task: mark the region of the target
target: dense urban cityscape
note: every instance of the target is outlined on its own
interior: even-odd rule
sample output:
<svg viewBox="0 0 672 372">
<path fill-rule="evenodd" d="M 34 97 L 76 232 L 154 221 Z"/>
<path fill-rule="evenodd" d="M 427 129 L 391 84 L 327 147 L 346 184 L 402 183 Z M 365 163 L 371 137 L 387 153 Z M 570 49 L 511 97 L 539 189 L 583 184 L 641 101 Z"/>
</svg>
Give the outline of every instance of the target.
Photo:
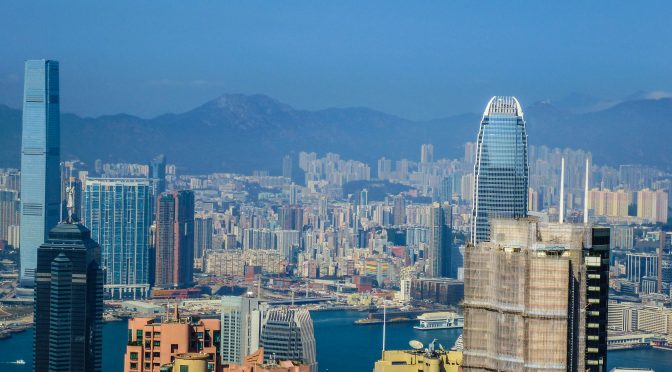
<svg viewBox="0 0 672 372">
<path fill-rule="evenodd" d="M 0 168 L 0 337 L 2 370 L 166 372 L 298 372 L 341 371 L 407 372 L 506 371 L 661 371 L 670 368 L 672 341 L 672 167 L 658 162 L 607 162 L 593 148 L 570 144 L 562 148 L 544 145 L 546 138 L 534 138 L 526 112 L 529 103 L 511 95 L 482 96 L 480 120 L 460 119 L 473 140 L 449 145 L 460 148 L 461 156 L 445 157 L 447 143 L 427 137 L 412 156 L 401 156 L 394 143 L 384 143 L 385 154 L 374 161 L 312 148 L 273 148 L 284 154 L 250 172 L 231 171 L 236 155 L 223 142 L 221 155 L 195 147 L 192 155 L 209 159 L 207 168 L 191 167 L 169 155 L 172 145 L 159 136 L 149 138 L 166 148 L 141 161 L 116 155 L 91 159 L 64 144 L 78 142 L 85 132 L 62 124 L 61 103 L 73 78 L 64 61 L 39 57 L 13 69 L 23 69 L 21 110 L 11 111 L 16 118 L 0 120 L 4 132 L 11 120 L 21 121 L 20 166 Z M 636 140 L 629 144 L 610 143 L 624 152 L 638 152 Z M 210 171 L 213 157 L 223 157 L 221 171 Z M 240 106 L 234 106 L 237 115 L 255 116 Z M 272 143 L 260 141 L 258 151 L 261 155 Z M 122 125 L 118 130 L 142 135 Z"/>
</svg>

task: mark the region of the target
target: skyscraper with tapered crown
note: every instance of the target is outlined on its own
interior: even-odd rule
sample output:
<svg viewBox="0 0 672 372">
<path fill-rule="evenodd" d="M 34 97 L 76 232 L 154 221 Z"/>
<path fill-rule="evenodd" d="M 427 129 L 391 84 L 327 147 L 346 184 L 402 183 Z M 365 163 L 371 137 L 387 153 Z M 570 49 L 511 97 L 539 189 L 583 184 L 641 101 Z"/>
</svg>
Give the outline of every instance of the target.
<svg viewBox="0 0 672 372">
<path fill-rule="evenodd" d="M 515 97 L 497 96 L 490 100 L 484 112 L 477 138 L 474 171 L 474 192 L 472 213 L 471 242 L 475 244 L 490 239 L 490 221 L 494 218 L 513 218 L 526 216 L 528 208 L 528 172 L 527 136 L 522 108 Z"/>
</svg>

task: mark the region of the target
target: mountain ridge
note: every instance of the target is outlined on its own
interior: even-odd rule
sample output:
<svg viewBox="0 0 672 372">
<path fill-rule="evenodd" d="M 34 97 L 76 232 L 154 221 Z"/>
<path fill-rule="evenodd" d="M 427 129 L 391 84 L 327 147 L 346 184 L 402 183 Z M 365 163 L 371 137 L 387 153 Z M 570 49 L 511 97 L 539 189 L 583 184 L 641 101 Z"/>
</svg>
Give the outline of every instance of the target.
<svg viewBox="0 0 672 372">
<path fill-rule="evenodd" d="M 265 95 L 224 94 L 185 112 L 165 114 L 146 119 L 123 113 L 96 117 L 83 117 L 67 113 L 61 115 L 62 155 L 64 159 L 77 158 L 91 165 L 94 160 L 147 163 L 157 153 L 165 153 L 169 161 L 190 172 L 213 172 L 217 171 L 248 172 L 258 169 L 266 169 L 278 174 L 283 155 L 300 151 L 335 152 L 346 158 L 364 161 L 370 164 L 375 174 L 375 161 L 382 156 L 393 159 L 418 159 L 420 143 L 433 143 L 435 148 L 435 158 L 454 158 L 463 156 L 463 142 L 474 141 L 481 115 L 468 113 L 423 121 L 411 120 L 364 107 L 328 108 L 313 111 L 298 109 Z M 583 148 L 592 152 L 596 163 L 603 164 L 642 163 L 669 167 L 672 162 L 672 152 L 666 149 L 666 140 L 672 133 L 672 98 L 627 100 L 603 110 L 581 113 L 558 107 L 548 102 L 536 102 L 524 108 L 530 143 L 555 147 Z M 20 166 L 21 111 L 0 104 L 0 128 L 5 135 L 0 136 L 0 167 L 16 167 Z"/>
</svg>

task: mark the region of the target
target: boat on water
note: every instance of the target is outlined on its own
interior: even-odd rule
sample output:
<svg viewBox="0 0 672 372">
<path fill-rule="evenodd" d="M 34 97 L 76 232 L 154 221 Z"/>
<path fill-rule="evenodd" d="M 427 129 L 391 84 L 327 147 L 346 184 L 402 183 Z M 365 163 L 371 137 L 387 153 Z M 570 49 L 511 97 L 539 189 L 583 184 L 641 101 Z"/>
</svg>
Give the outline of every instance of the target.
<svg viewBox="0 0 672 372">
<path fill-rule="evenodd" d="M 464 322 L 464 317 L 454 312 L 432 312 L 422 314 L 417 317 L 419 321 L 419 325 L 414 326 L 414 329 L 423 330 L 450 329 L 459 328 L 463 328 Z"/>
</svg>

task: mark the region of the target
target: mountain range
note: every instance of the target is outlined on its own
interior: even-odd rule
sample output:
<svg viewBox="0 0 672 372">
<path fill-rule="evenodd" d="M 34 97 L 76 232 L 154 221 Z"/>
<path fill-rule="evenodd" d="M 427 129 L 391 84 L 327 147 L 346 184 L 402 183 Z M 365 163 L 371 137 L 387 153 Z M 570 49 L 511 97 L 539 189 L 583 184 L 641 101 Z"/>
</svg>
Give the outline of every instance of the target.
<svg viewBox="0 0 672 372">
<path fill-rule="evenodd" d="M 106 162 L 129 162 L 144 163 L 160 152 L 185 173 L 217 172 L 248 172 L 259 169 L 267 169 L 278 175 L 281 168 L 281 159 L 286 154 L 296 154 L 300 151 L 313 151 L 322 155 L 328 152 L 338 153 L 345 159 L 361 160 L 373 165 L 379 157 L 418 159 L 421 143 L 433 143 L 436 157 L 462 157 L 465 141 L 475 141 L 481 114 L 469 113 L 425 121 L 414 121 L 366 108 L 332 108 L 314 111 L 296 109 L 264 95 L 226 94 L 184 113 L 163 115 L 149 119 L 123 114 L 103 116 L 92 118 L 68 114 L 61 114 L 62 159 L 79 159 L 88 164 L 100 159 Z M 637 163 L 669 167 L 672 163 L 672 152 L 668 146 L 672 135 L 672 98 L 635 99 L 618 103 L 605 109 L 587 112 L 570 110 L 550 102 L 538 102 L 524 108 L 530 143 L 555 147 L 581 148 L 592 151 L 595 163 L 612 165 Z M 21 111 L 0 104 L 0 167 L 20 167 Z"/>
</svg>

